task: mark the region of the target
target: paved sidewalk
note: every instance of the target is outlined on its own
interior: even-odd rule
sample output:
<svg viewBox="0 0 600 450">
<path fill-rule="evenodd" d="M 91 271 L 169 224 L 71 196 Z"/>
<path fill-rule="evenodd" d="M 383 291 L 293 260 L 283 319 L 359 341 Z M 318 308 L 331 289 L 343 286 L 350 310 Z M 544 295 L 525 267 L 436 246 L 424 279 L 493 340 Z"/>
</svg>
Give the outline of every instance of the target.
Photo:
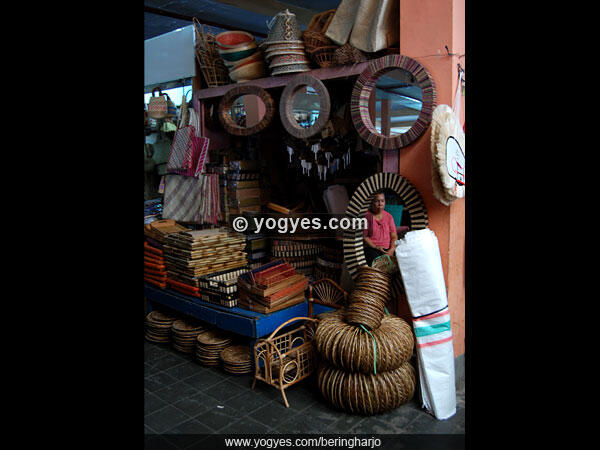
<svg viewBox="0 0 600 450">
<path fill-rule="evenodd" d="M 464 390 L 457 391 L 457 413 L 449 419 L 440 421 L 420 408 L 415 395 L 412 400 L 393 411 L 373 416 L 352 415 L 330 408 L 316 388 L 314 377 L 302 381 L 285 390 L 291 408 L 286 408 L 278 390 L 259 381 L 251 391 L 253 377 L 249 375 L 230 375 L 219 368 L 205 367 L 194 361 L 193 356 L 180 353 L 166 345 L 154 344 L 144 341 L 145 360 L 144 364 L 145 408 L 144 426 L 146 434 L 213 434 L 246 433 L 263 434 L 286 433 L 387 434 L 465 434 L 465 407 Z"/>
</svg>

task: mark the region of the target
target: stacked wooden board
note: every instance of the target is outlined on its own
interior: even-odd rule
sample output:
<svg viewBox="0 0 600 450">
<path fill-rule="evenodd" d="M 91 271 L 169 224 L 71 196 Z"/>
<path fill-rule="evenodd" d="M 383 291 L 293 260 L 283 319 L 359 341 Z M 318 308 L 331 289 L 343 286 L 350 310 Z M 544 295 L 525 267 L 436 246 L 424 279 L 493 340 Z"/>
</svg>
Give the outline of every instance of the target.
<svg viewBox="0 0 600 450">
<path fill-rule="evenodd" d="M 276 260 L 238 276 L 238 306 L 242 308 L 265 314 L 277 311 L 295 305 L 304 301 L 308 280 L 304 275 L 300 274 L 288 263 L 283 260 Z"/>
<path fill-rule="evenodd" d="M 191 295 L 200 296 L 199 277 L 206 275 L 246 266 L 247 262 L 246 255 L 244 251 L 245 243 L 245 238 L 242 234 L 229 232 L 225 229 L 208 229 L 182 232 L 168 235 L 165 240 L 164 251 L 165 263 L 168 276 L 167 283 L 172 289 Z"/>
</svg>

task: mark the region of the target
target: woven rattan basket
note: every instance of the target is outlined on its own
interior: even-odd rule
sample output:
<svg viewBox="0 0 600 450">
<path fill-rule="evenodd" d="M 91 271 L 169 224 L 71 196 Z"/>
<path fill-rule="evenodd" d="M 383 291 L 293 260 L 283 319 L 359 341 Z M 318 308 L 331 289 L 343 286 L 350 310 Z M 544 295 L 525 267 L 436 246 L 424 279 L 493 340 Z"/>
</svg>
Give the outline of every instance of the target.
<svg viewBox="0 0 600 450">
<path fill-rule="evenodd" d="M 333 58 L 336 64 L 341 65 L 353 64 L 362 62 L 367 61 L 367 57 L 358 49 L 353 46 L 349 43 L 346 43 L 335 50 Z"/>
<path fill-rule="evenodd" d="M 394 409 L 409 401 L 413 396 L 415 388 L 415 371 L 410 362 L 406 361 L 398 368 L 392 371 L 382 372 L 375 374 L 368 374 L 347 372 L 336 368 L 322 361 L 317 370 L 317 383 L 322 395 L 333 407 L 350 413 L 370 415 L 377 414 Z"/>
<path fill-rule="evenodd" d="M 193 18 L 196 39 L 195 50 L 196 58 L 200 67 L 203 77 L 208 87 L 214 87 L 232 83 L 229 77 L 229 72 L 218 52 L 216 44 L 215 36 L 195 18 Z"/>
<path fill-rule="evenodd" d="M 338 310 L 321 318 L 314 337 L 315 346 L 320 355 L 331 365 L 337 368 L 351 372 L 376 373 L 397 369 L 411 357 L 414 346 L 414 339 L 411 327 L 406 321 L 394 315 L 387 315 L 382 319 L 380 327 L 368 333 L 361 328 L 345 323 L 343 319 L 344 310 Z"/>
<path fill-rule="evenodd" d="M 333 45 L 325 46 L 318 47 L 313 50 L 308 52 L 312 60 L 321 67 L 330 67 L 338 64 L 334 61 L 334 53 L 337 46 Z"/>
<path fill-rule="evenodd" d="M 302 38 L 304 42 L 305 46 L 305 50 L 308 52 L 313 51 L 318 48 L 325 46 L 332 46 L 333 42 L 322 32 L 314 31 L 304 31 Z"/>
</svg>

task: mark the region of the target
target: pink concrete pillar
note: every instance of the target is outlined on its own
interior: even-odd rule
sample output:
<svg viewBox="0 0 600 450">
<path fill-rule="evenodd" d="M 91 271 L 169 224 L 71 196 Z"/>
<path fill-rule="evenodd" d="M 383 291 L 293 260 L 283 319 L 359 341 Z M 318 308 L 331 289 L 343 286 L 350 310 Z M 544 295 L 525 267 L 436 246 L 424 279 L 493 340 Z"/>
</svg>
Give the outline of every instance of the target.
<svg viewBox="0 0 600 450">
<path fill-rule="evenodd" d="M 399 173 L 410 180 L 422 195 L 428 212 L 429 227 L 438 238 L 452 321 L 454 351 L 456 356 L 464 353 L 465 319 L 465 292 L 464 279 L 465 257 L 465 210 L 464 199 L 456 200 L 448 207 L 439 202 L 433 195 L 430 150 L 431 126 L 421 137 L 407 147 L 400 149 L 399 156 Z M 463 68 L 465 59 L 447 55 L 445 45 L 455 55 L 463 55 L 465 50 L 464 17 L 465 13 L 464 0 L 422 0 L 418 2 L 400 1 L 400 53 L 415 59 L 427 69 L 434 81 L 437 94 L 437 104 L 446 104 L 452 106 L 458 79 L 457 65 L 460 61 Z M 462 103 L 461 114 L 464 119 L 464 103 Z"/>
</svg>

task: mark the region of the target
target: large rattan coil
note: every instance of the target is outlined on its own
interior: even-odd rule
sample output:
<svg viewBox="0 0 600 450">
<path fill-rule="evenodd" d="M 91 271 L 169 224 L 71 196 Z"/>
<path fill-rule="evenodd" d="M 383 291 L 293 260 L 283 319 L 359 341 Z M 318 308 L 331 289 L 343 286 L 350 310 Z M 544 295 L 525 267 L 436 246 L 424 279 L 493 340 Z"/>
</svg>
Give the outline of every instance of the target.
<svg viewBox="0 0 600 450">
<path fill-rule="evenodd" d="M 317 371 L 317 381 L 319 390 L 325 399 L 334 407 L 350 413 L 370 415 L 377 414 L 394 409 L 409 401 L 414 393 L 416 380 L 414 367 L 407 361 L 395 370 L 373 374 L 353 373 L 338 369 L 322 361 Z"/>
<path fill-rule="evenodd" d="M 387 315 L 382 319 L 380 327 L 374 330 L 370 334 L 361 328 L 344 322 L 344 311 L 339 310 L 324 317 L 322 316 L 315 334 L 314 341 L 318 352 L 331 365 L 350 372 L 375 373 L 394 370 L 410 359 L 414 346 L 414 339 L 411 327 L 406 321 L 394 315 Z"/>
<path fill-rule="evenodd" d="M 366 266 L 362 266 L 358 269 L 358 273 L 354 289 L 349 296 L 348 305 L 345 315 L 345 321 L 348 323 L 365 326 L 371 330 L 378 329 L 385 314 L 385 306 L 391 296 L 391 278 L 388 273 Z"/>
</svg>

